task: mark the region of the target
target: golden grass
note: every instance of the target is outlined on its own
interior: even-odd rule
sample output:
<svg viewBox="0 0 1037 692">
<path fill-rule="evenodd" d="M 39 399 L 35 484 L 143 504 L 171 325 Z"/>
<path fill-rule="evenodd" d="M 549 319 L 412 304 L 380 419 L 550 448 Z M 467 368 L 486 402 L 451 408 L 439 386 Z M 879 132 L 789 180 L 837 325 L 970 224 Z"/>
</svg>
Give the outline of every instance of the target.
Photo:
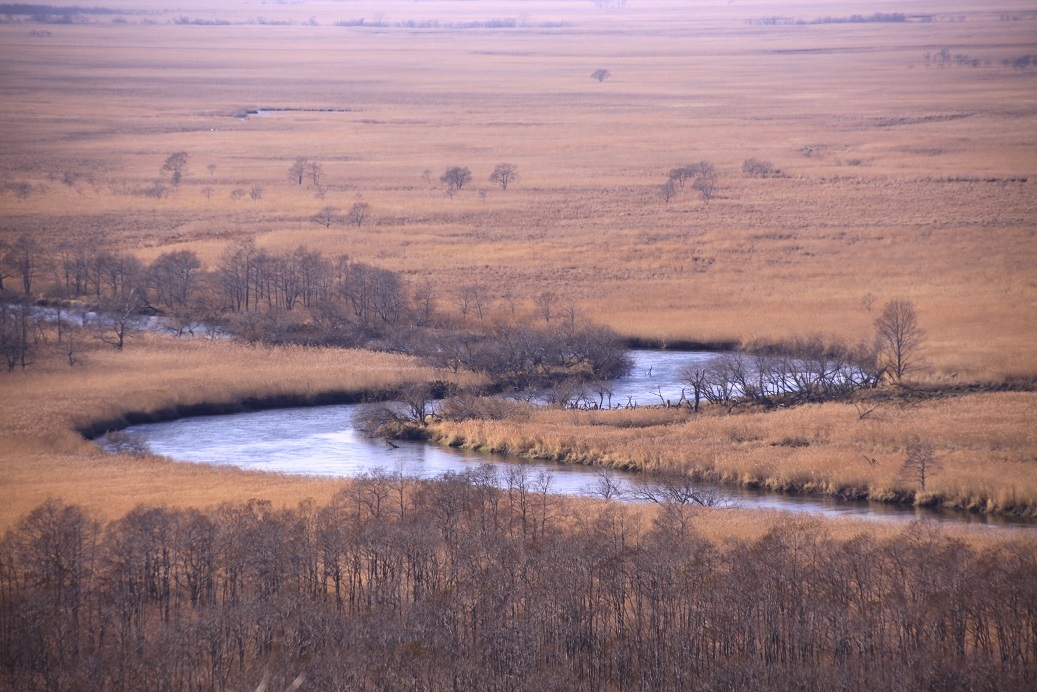
<svg viewBox="0 0 1037 692">
<path fill-rule="evenodd" d="M 148 458 L 105 455 L 76 430 L 101 421 L 117 421 L 128 413 L 152 414 L 177 407 L 198 404 L 230 404 L 250 398 L 310 397 L 329 392 L 360 394 L 385 390 L 401 383 L 434 379 L 473 381 L 420 366 L 414 359 L 375 352 L 296 348 L 252 348 L 231 343 L 182 340 L 152 335 L 129 345 L 123 353 L 107 348 L 92 351 L 85 356 L 86 365 L 73 368 L 51 359 L 23 372 L 5 373 L 0 380 L 0 525 L 6 525 L 52 495 L 84 505 L 112 519 L 139 503 L 197 505 L 259 497 L 290 505 L 308 497 L 327 498 L 342 482 L 234 470 Z"/>
<path fill-rule="evenodd" d="M 443 443 L 576 463 L 597 464 L 642 470 L 694 472 L 704 479 L 783 491 L 866 497 L 882 501 L 915 497 L 915 501 L 977 511 L 1037 515 L 1037 439 L 1031 425 L 1037 418 L 1037 393 L 980 394 L 908 404 L 887 404 L 862 421 L 853 406 L 839 402 L 766 412 L 748 412 L 732 415 L 709 412 L 693 416 L 672 409 L 605 412 L 539 411 L 527 421 L 488 421 L 442 422 L 435 427 L 436 438 Z M 942 468 L 928 480 L 924 494 L 916 484 L 899 477 L 910 443 L 919 440 L 932 443 Z"/>
<path fill-rule="evenodd" d="M 303 243 L 436 281 L 444 310 L 461 283 L 481 283 L 522 298 L 550 289 L 626 335 L 662 340 L 777 341 L 813 331 L 854 339 L 869 335 L 874 315 L 860 308 L 862 296 L 911 298 L 931 336 L 927 356 L 933 378 L 993 379 L 1036 371 L 1037 266 L 1033 74 L 1000 65 L 1032 47 L 1032 20 L 1000 21 L 1027 6 L 1015 0 L 979 7 L 969 2 L 917 4 L 911 12 L 935 14 L 933 22 L 765 26 L 745 23 L 775 14 L 810 20 L 837 12 L 827 2 L 743 3 L 688 9 L 684 3 L 656 0 L 612 12 L 574 1 L 485 7 L 469 3 L 264 6 L 264 17 L 320 26 L 178 26 L 137 24 L 52 27 L 50 38 L 31 37 L 25 25 L 0 26 L 5 144 L 0 170 L 7 181 L 29 180 L 49 187 L 22 200 L 0 195 L 0 239 L 28 229 L 52 242 L 71 235 L 99 236 L 150 259 L 167 248 L 193 247 L 212 265 L 229 239 L 256 234 L 261 246 L 284 250 Z M 715 161 L 721 173 L 720 196 L 706 206 L 688 190 L 667 206 L 654 193 L 671 167 L 700 159 Z M 483 21 L 522 12 L 528 26 L 504 31 L 335 27 L 340 19 Z M 178 193 L 161 201 L 123 193 L 156 180 L 164 156 L 179 149 L 190 153 L 190 172 Z M 308 220 L 325 203 L 347 208 L 359 194 L 373 206 L 371 225 L 325 229 Z M 300 154 L 322 162 L 330 192 L 324 201 L 287 179 L 287 166 Z M 473 183 L 451 200 L 436 179 L 451 164 L 471 167 Z M 771 159 L 788 177 L 758 181 L 741 176 L 741 161 L 749 156 Z M 943 47 L 984 61 L 977 67 L 926 65 L 923 55 Z M 523 178 L 504 194 L 487 180 L 495 163 L 516 163 Z M 282 112 L 241 120 L 232 115 L 254 107 L 343 109 L 339 112 Z M 237 22 L 256 17 L 249 5 L 230 3 L 215 13 Z M 229 200 L 232 189 L 264 186 L 262 200 Z M 51 178 L 66 170 L 91 175 L 70 188 Z M 605 66 L 613 77 L 601 84 L 588 75 Z M 203 6 L 187 3 L 179 12 L 201 17 Z M 431 189 L 420 176 L 425 168 L 434 173 Z M 874 11 L 902 11 L 893 2 Z"/>
<path fill-rule="evenodd" d="M 216 18 L 239 22 L 261 15 L 296 26 L 171 26 L 174 16 L 214 17 L 212 4 L 186 0 L 173 12 L 74 26 L 0 25 L 0 182 L 36 185 L 27 199 L 0 192 L 0 242 L 27 231 L 48 243 L 84 237 L 135 252 L 146 261 L 169 249 L 195 248 L 211 268 L 229 240 L 256 235 L 260 246 L 283 250 L 302 243 L 436 281 L 444 310 L 461 283 L 482 283 L 522 299 L 549 289 L 628 336 L 662 340 L 776 341 L 816 331 L 852 339 L 869 335 L 875 314 L 860 307 L 864 295 L 913 299 L 929 337 L 925 377 L 944 382 L 1037 374 L 1037 220 L 1034 71 L 1005 69 L 999 61 L 1034 51 L 1030 2 L 914 2 L 910 12 L 935 14 L 933 23 L 762 26 L 745 22 L 776 14 L 805 19 L 855 12 L 816 0 L 689 4 L 675 0 L 647 0 L 601 11 L 585 0 L 513 4 L 378 2 L 220 3 Z M 398 381 L 383 357 L 153 341 L 120 354 L 97 351 L 83 369 L 46 368 L 2 378 L 2 512 L 5 522 L 54 492 L 118 514 L 139 500 L 204 503 L 266 493 L 286 499 L 324 493 L 322 482 L 103 457 L 73 434 L 75 426 L 137 408 Z M 886 412 L 882 421 L 860 422 L 840 404 L 623 430 L 544 413 L 524 427 L 465 429 L 466 439 L 603 455 L 614 463 L 693 464 L 778 483 L 858 484 L 887 490 L 908 436 L 931 436 L 948 468 L 933 486 L 970 504 L 1033 502 L 1032 394 L 990 394 Z M 719 197 L 706 206 L 687 190 L 667 206 L 654 193 L 671 167 L 700 159 L 715 161 L 721 173 Z M 353 19 L 479 21 L 524 14 L 530 26 L 504 31 L 335 27 L 334 21 Z M 167 154 L 182 150 L 190 154 L 190 172 L 177 193 L 160 201 L 129 193 L 153 183 Z M 325 203 L 347 208 L 359 193 L 371 204 L 374 219 L 362 228 L 321 228 L 308 220 Z M 286 179 L 288 165 L 300 154 L 323 163 L 329 189 L 325 201 Z M 470 166 L 475 182 L 450 200 L 435 178 L 452 164 Z M 756 181 L 740 175 L 741 160 L 751 156 L 772 160 L 787 177 Z M 981 59 L 980 68 L 926 65 L 922 54 L 944 48 Z M 523 178 L 504 194 L 486 180 L 500 161 L 516 163 Z M 284 112 L 241 120 L 233 115 L 255 107 L 343 109 L 339 112 Z M 263 199 L 230 200 L 232 190 L 263 185 Z M 809 438 L 808 447 L 770 446 L 787 435 Z M 879 2 L 865 11 L 904 12 L 901 3 Z M 612 71 L 604 84 L 589 78 L 597 67 Z M 65 170 L 81 176 L 71 188 L 59 182 Z M 104 5 L 135 9 L 139 3 L 115 0 Z M 880 460 L 865 468 L 861 452 Z"/>
</svg>

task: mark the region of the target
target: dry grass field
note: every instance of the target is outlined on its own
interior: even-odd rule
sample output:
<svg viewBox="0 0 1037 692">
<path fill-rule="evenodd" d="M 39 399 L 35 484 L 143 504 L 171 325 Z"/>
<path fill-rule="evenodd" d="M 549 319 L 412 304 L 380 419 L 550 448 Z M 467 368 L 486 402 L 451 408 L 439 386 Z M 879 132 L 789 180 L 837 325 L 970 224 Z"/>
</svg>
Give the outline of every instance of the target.
<svg viewBox="0 0 1037 692">
<path fill-rule="evenodd" d="M 913 300 L 928 336 L 922 381 L 983 382 L 1037 375 L 1037 70 L 1002 64 L 1037 51 L 1037 12 L 1024 0 L 916 2 L 903 22 L 810 23 L 822 17 L 904 11 L 903 3 L 740 2 L 411 2 L 185 3 L 144 12 L 133 1 L 101 3 L 126 12 L 68 24 L 0 22 L 0 242 L 27 232 L 49 245 L 80 237 L 115 245 L 149 261 L 168 249 L 194 249 L 211 266 L 231 240 L 254 236 L 261 247 L 282 250 L 303 244 L 434 281 L 444 310 L 460 286 L 474 282 L 528 310 L 533 295 L 548 290 L 628 337 L 659 341 L 776 342 L 811 333 L 866 339 L 882 302 L 898 296 Z M 0 375 L 0 497 L 5 524 L 56 489 L 78 487 L 64 497 L 121 512 L 139 500 L 211 501 L 281 493 L 286 501 L 325 493 L 319 483 L 100 457 L 74 434 L 73 427 L 131 410 L 270 393 L 390 385 L 401 377 L 389 356 L 362 356 L 333 377 L 322 376 L 333 354 L 291 352 L 295 366 L 282 368 L 279 353 L 151 339 L 118 353 L 95 352 L 82 367 Z M 616 430 L 609 463 L 684 464 L 702 454 L 718 475 L 826 484 L 890 489 L 894 460 L 911 436 L 931 435 L 955 472 L 933 479 L 937 491 L 975 499 L 977 508 L 1035 502 L 1034 394 L 1008 392 L 934 402 L 869 423 L 843 405 Z M 687 188 L 666 204 L 657 193 L 671 168 L 705 159 L 719 171 L 717 195 L 707 203 Z M 549 449 L 575 447 L 601 433 L 586 420 L 545 413 L 536 423 Z M 372 205 L 369 224 L 322 227 L 310 219 L 325 204 L 347 209 L 358 197 Z M 188 152 L 188 172 L 175 194 L 147 197 L 168 154 Z M 289 179 L 288 168 L 300 155 L 323 165 L 325 192 Z M 449 197 L 438 177 L 451 165 L 471 168 L 471 184 Z M 743 175 L 742 162 L 750 156 L 771 161 L 783 175 L 762 180 Z M 489 181 L 500 162 L 514 163 L 522 177 L 504 192 Z M 780 441 L 807 438 L 810 446 L 786 448 Z M 261 199 L 234 195 L 261 185 Z M 605 82 L 590 78 L 595 69 L 610 70 Z M 859 458 L 863 452 L 881 462 L 872 469 Z M 767 23 L 777 15 L 806 23 Z"/>
</svg>

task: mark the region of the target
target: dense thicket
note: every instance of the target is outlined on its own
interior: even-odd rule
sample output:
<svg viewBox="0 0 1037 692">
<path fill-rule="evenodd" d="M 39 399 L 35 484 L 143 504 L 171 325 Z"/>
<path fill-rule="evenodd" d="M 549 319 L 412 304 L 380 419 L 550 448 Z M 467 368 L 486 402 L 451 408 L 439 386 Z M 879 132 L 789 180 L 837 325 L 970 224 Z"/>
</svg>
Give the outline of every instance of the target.
<svg viewBox="0 0 1037 692">
<path fill-rule="evenodd" d="M 270 689 L 284 689 L 301 676 L 313 689 L 679 689 L 804 687 L 818 689 L 1025 689 L 1037 683 L 1037 554 L 1031 539 L 977 550 L 920 523 L 887 538 L 832 539 L 816 521 L 788 519 L 760 539 L 710 542 L 697 535 L 692 510 L 668 506 L 651 525 L 613 503 L 574 510 L 546 492 L 547 484 L 518 470 L 503 478 L 479 469 L 431 483 L 386 473 L 362 478 L 327 503 L 282 510 L 260 501 L 208 510 L 141 507 L 103 528 L 79 507 L 49 501 L 27 516 L 0 542 L 0 687 L 11 689 L 255 689 L 265 680 Z"/>
</svg>

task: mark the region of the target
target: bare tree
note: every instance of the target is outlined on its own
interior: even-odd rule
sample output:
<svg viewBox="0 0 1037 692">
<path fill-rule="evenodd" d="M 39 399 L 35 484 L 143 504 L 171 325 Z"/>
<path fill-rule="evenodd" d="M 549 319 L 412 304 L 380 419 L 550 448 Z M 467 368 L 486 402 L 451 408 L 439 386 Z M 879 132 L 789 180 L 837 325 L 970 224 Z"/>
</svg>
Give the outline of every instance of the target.
<svg viewBox="0 0 1037 692">
<path fill-rule="evenodd" d="M 597 80 L 600 83 L 605 81 L 611 77 L 609 70 L 605 69 L 599 69 L 594 71 L 591 75 L 592 78 Z"/>
<path fill-rule="evenodd" d="M 309 160 L 305 157 L 297 157 L 288 170 L 288 174 L 290 179 L 297 182 L 297 184 L 301 186 L 309 168 Z"/>
<path fill-rule="evenodd" d="M 633 490 L 634 496 L 642 501 L 676 506 L 695 505 L 709 507 L 719 506 L 724 502 L 724 498 L 717 488 L 710 486 L 703 486 L 696 483 L 687 474 L 677 473 L 659 473 L 657 474 L 645 474 L 643 480 L 639 481 Z"/>
<path fill-rule="evenodd" d="M 31 294 L 34 279 L 41 270 L 45 260 L 45 253 L 37 240 L 28 234 L 22 234 L 10 245 L 3 257 L 4 267 L 0 269 L 0 273 L 21 278 L 23 293 Z M 0 288 L 2 288 L 2 279 L 0 279 Z"/>
<path fill-rule="evenodd" d="M 684 188 L 686 181 L 699 173 L 699 164 L 685 164 L 685 165 L 674 168 L 668 173 L 668 178 L 682 189 Z"/>
<path fill-rule="evenodd" d="M 704 395 L 709 382 L 709 371 L 704 367 L 698 366 L 693 364 L 684 367 L 680 369 L 678 374 L 682 383 L 686 384 L 691 388 L 692 398 L 689 402 L 689 406 L 696 412 L 699 410 L 701 401 Z"/>
<path fill-rule="evenodd" d="M 431 188 L 432 182 L 432 178 L 433 172 L 429 169 L 425 169 L 422 174 L 422 177 L 425 181 L 427 186 Z"/>
<path fill-rule="evenodd" d="M 623 489 L 617 478 L 615 471 L 610 467 L 602 466 L 596 469 L 596 480 L 590 493 L 605 500 L 620 499 L 623 497 Z"/>
<path fill-rule="evenodd" d="M 105 299 L 102 303 L 97 325 L 97 333 L 100 340 L 115 347 L 118 351 L 123 349 L 127 338 L 139 331 L 137 313 L 142 304 L 142 296 L 137 288 L 132 288 L 124 293 Z"/>
<path fill-rule="evenodd" d="M 899 383 L 907 373 L 920 368 L 918 352 L 925 340 L 926 334 L 919 325 L 916 311 L 911 301 L 904 299 L 893 299 L 886 304 L 881 315 L 875 320 L 876 336 L 876 346 L 879 353 L 879 364 L 894 383 Z"/>
<path fill-rule="evenodd" d="M 251 187 L 249 194 L 253 201 L 257 201 L 261 199 L 264 191 L 262 186 L 256 184 Z"/>
<path fill-rule="evenodd" d="M 212 193 L 214 191 L 212 187 L 206 187 L 202 188 L 201 193 L 206 197 L 207 201 L 211 200 Z"/>
<path fill-rule="evenodd" d="M 447 183 L 448 187 L 448 191 L 455 192 L 460 191 L 464 185 L 471 181 L 472 177 L 470 169 L 466 167 L 453 167 L 448 169 L 440 178 L 441 182 Z"/>
<path fill-rule="evenodd" d="M 748 158 L 743 161 L 742 169 L 745 174 L 751 177 L 758 178 L 767 178 L 776 176 L 778 172 L 770 161 L 753 158 Z"/>
<path fill-rule="evenodd" d="M 312 221 L 329 229 L 331 225 L 341 221 L 340 210 L 338 207 L 330 206 L 326 206 L 319 211 L 312 217 Z"/>
<path fill-rule="evenodd" d="M 698 173 L 692 185 L 693 190 L 698 191 L 703 201 L 707 203 L 715 197 L 718 183 L 718 175 L 714 165 L 708 162 L 703 161 L 698 166 Z"/>
<path fill-rule="evenodd" d="M 537 295 L 534 299 L 535 310 L 537 315 L 543 318 L 546 322 L 550 322 L 552 316 L 555 312 L 558 300 L 557 295 L 550 291 L 544 291 Z"/>
<path fill-rule="evenodd" d="M 308 173 L 313 186 L 317 187 L 321 186 L 323 179 L 323 168 L 321 164 L 317 162 L 310 162 L 308 166 Z"/>
<path fill-rule="evenodd" d="M 908 448 L 908 456 L 901 467 L 900 479 L 918 483 L 921 490 L 925 491 L 927 481 L 934 475 L 943 469 L 942 463 L 936 458 L 934 448 L 930 443 L 920 442 L 915 442 Z"/>
<path fill-rule="evenodd" d="M 160 171 L 168 175 L 170 182 L 174 188 L 178 186 L 187 172 L 187 167 L 189 155 L 185 152 L 176 152 L 167 157 Z"/>
<path fill-rule="evenodd" d="M 358 227 L 360 227 L 368 216 L 370 210 L 370 206 L 367 202 L 361 201 L 356 201 L 351 207 L 347 214 L 347 218 L 350 223 L 354 224 Z"/>
<path fill-rule="evenodd" d="M 658 194 L 664 201 L 668 205 L 672 199 L 677 195 L 677 186 L 673 178 L 669 178 L 666 182 L 662 184 L 658 190 Z"/>
<path fill-rule="evenodd" d="M 490 177 L 490 181 L 500 185 L 502 191 L 506 191 L 510 183 L 520 180 L 516 165 L 508 163 L 499 163 L 495 168 Z"/>
</svg>

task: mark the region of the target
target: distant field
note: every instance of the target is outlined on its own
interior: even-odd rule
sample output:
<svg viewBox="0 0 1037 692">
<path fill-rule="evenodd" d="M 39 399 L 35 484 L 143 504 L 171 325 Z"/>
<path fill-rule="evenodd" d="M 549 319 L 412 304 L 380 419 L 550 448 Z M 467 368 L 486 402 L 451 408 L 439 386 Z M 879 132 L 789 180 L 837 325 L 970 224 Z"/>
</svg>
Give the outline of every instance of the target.
<svg viewBox="0 0 1037 692">
<path fill-rule="evenodd" d="M 83 236 L 111 241 L 151 259 L 164 249 L 191 247 L 212 263 L 229 239 L 254 235 L 262 247 L 290 248 L 302 243 L 435 281 L 444 307 L 463 283 L 482 283 L 495 295 L 525 301 L 536 291 L 550 290 L 627 335 L 653 339 L 774 341 L 814 331 L 856 339 L 871 333 L 865 296 L 911 298 L 928 333 L 931 376 L 983 378 L 1037 373 L 1037 194 L 1037 68 L 1002 64 L 1037 51 L 1037 16 L 1025 2 L 914 3 L 904 21 L 769 23 L 902 11 L 901 2 L 835 9 L 828 3 L 703 3 L 701 7 L 660 0 L 602 9 L 591 3 L 405 3 L 199 4 L 151 14 L 87 15 L 85 24 L 0 24 L 0 140 L 0 240 L 28 231 L 49 242 Z M 707 204 L 688 188 L 667 204 L 657 194 L 671 167 L 709 160 L 719 169 L 717 196 Z M 176 193 L 160 200 L 145 196 L 166 156 L 178 150 L 189 153 L 188 173 Z M 325 204 L 347 208 L 360 196 L 371 205 L 372 221 L 362 227 L 322 227 L 309 220 Z M 288 168 L 299 155 L 322 164 L 326 198 L 288 178 Z M 451 199 L 437 178 L 451 165 L 470 167 L 474 180 Z M 522 178 L 503 192 L 487 179 L 499 162 L 515 163 Z M 742 174 L 742 161 L 751 157 L 771 161 L 784 177 L 759 179 Z M 261 199 L 230 196 L 262 186 Z M 604 82 L 590 78 L 595 69 L 610 70 Z M 272 111 L 242 119 L 248 109 Z"/>
<path fill-rule="evenodd" d="M 920 378 L 941 385 L 1037 376 L 1037 58 L 1037 13 L 1028 2 L 920 2 L 896 22 L 873 14 L 904 12 L 900 2 L 838 8 L 818 2 L 556 2 L 179 3 L 175 10 L 112 2 L 65 25 L 5 14 L 0 30 L 0 244 L 27 232 L 50 247 L 81 238 L 134 253 L 147 262 L 170 249 L 195 249 L 211 269 L 230 242 L 254 236 L 260 247 L 281 251 L 304 245 L 433 281 L 440 310 L 451 310 L 462 285 L 482 284 L 500 312 L 532 310 L 532 298 L 545 291 L 628 337 L 665 343 L 726 340 L 749 346 L 816 333 L 855 340 L 869 337 L 880 306 L 894 296 L 913 300 L 928 336 Z M 112 513 L 148 497 L 189 504 L 261 494 L 288 502 L 328 490 L 307 481 L 242 481 L 236 473 L 155 465 L 127 459 L 103 463 L 79 441 L 72 428 L 130 410 L 282 392 L 310 393 L 336 387 L 377 389 L 400 381 L 400 371 L 358 362 L 331 378 L 323 377 L 329 355 L 293 351 L 298 370 L 263 364 L 264 379 L 239 379 L 250 352 L 195 343 L 188 363 L 170 355 L 181 348 L 150 337 L 115 355 L 96 343 L 71 372 L 55 358 L 0 381 L 5 451 L 19 461 L 4 466 L 8 522 L 50 494 L 105 507 L 112 480 L 124 484 Z M 896 435 L 939 430 L 937 446 L 964 475 L 950 495 L 1032 504 L 1032 439 L 1026 432 L 1031 393 L 927 408 L 928 418 L 897 423 Z M 846 410 L 829 404 L 820 417 L 811 409 L 753 422 L 766 432 L 714 472 L 744 476 L 763 455 L 765 482 L 801 484 L 818 467 L 824 483 L 887 487 L 903 445 L 867 440 L 868 454 L 887 457 L 880 471 L 861 465 L 859 440 L 816 435 L 812 446 L 775 457 L 771 445 Z M 671 168 L 709 160 L 719 172 L 716 194 L 707 204 L 689 184 L 667 203 L 659 194 Z M 360 198 L 372 207 L 365 225 L 318 226 L 311 217 L 327 204 L 346 209 Z M 187 173 L 174 193 L 154 197 L 167 155 L 187 152 Z M 1010 421 L 997 439 L 957 435 L 967 419 Z M 299 156 L 322 165 L 321 185 L 290 179 L 288 170 Z M 452 197 L 438 178 L 450 166 L 470 167 L 473 180 Z M 521 177 L 504 192 L 488 178 L 502 161 L 516 165 Z M 752 178 L 741 170 L 748 157 L 771 162 L 780 175 Z M 587 432 L 569 426 L 545 443 L 548 453 Z M 621 466 L 636 454 L 616 442 L 602 457 Z M 686 469 L 690 461 L 671 444 L 663 465 Z M 672 433 L 682 445 L 698 433 L 692 424 Z M 728 423 L 698 424 L 711 435 Z"/>
</svg>

